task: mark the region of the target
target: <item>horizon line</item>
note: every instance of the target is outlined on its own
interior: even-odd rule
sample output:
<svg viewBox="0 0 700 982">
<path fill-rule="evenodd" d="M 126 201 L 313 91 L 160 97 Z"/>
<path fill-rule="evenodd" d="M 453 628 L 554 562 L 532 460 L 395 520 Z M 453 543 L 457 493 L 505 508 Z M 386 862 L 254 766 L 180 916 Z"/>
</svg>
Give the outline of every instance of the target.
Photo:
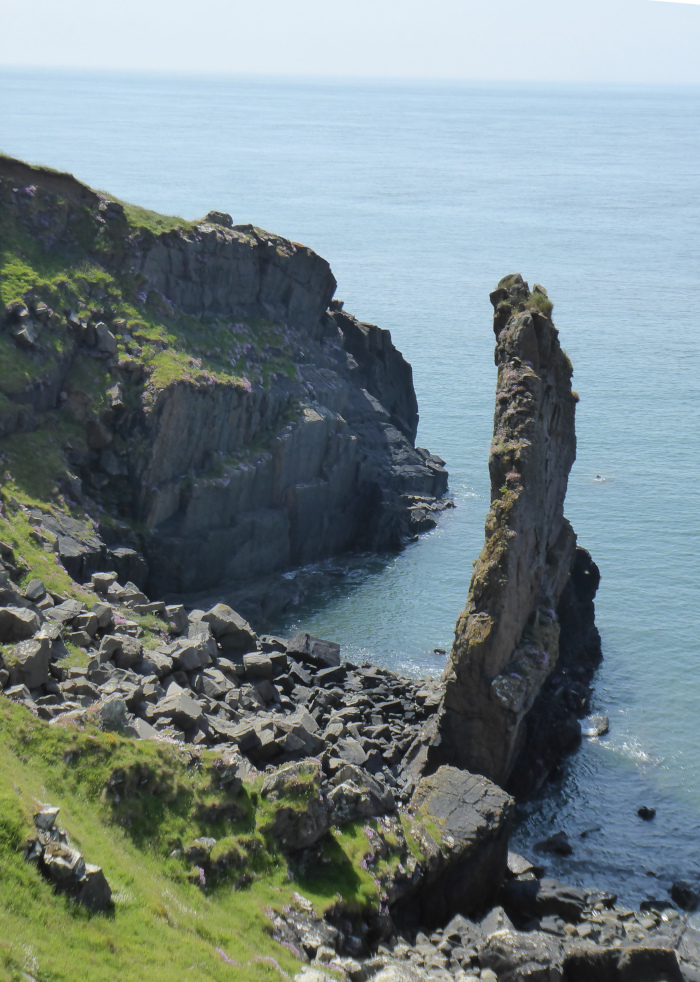
<svg viewBox="0 0 700 982">
<path fill-rule="evenodd" d="M 293 80 L 301 82 L 406 83 L 436 84 L 457 83 L 488 86 L 507 85 L 559 86 L 638 87 L 660 87 L 695 88 L 700 87 L 700 81 L 625 79 L 535 78 L 512 77 L 492 78 L 461 76 L 383 75 L 371 74 L 332 74 L 317 72 L 274 72 L 222 70 L 213 71 L 206 68 L 162 68 L 126 66 L 24 65 L 0 62 L 0 73 L 12 71 L 40 75 L 59 73 L 82 75 L 146 75 L 155 77 L 230 79 L 253 80 Z M 649 0 L 649 2 L 669 2 L 700 6 L 700 0 Z"/>
</svg>

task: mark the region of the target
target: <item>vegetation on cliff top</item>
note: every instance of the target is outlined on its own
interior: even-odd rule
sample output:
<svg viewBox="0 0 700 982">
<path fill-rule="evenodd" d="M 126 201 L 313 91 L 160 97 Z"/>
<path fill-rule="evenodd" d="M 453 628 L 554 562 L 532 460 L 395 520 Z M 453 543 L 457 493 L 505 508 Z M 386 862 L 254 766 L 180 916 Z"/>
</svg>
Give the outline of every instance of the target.
<svg viewBox="0 0 700 982">
<path fill-rule="evenodd" d="M 250 391 L 252 386 L 268 387 L 277 377 L 295 377 L 293 343 L 286 326 L 259 318 L 229 322 L 217 318 L 187 316 L 154 291 L 143 293 L 139 278 L 122 259 L 126 241 L 179 229 L 190 235 L 195 224 L 126 204 L 116 229 L 99 218 L 95 193 L 83 188 L 85 200 L 61 189 L 61 181 L 80 187 L 71 177 L 46 169 L 21 166 L 38 181 L 49 180 L 48 194 L 31 184 L 22 190 L 22 209 L 18 211 L 0 185 L 0 480 L 7 493 L 26 506 L 60 510 L 80 519 L 82 510 L 72 504 L 76 459 L 87 458 L 86 427 L 99 421 L 116 404 L 144 420 L 157 403 L 159 393 L 176 383 L 206 389 L 222 385 Z M 25 530 L 6 514 L 0 533 L 28 548 L 32 567 L 40 567 L 48 585 L 63 593 L 70 585 L 27 539 Z M 29 343 L 14 336 L 17 318 L 28 314 L 35 342 Z M 96 346 L 95 324 L 103 320 L 110 328 L 106 351 Z M 109 449 L 119 457 L 129 449 L 117 433 Z"/>
</svg>

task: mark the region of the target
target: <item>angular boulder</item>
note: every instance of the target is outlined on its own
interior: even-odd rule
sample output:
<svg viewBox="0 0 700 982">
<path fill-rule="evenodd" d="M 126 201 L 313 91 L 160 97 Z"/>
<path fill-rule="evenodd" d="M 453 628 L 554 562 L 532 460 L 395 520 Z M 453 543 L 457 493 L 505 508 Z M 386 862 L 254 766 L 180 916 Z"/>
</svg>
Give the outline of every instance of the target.
<svg viewBox="0 0 700 982">
<path fill-rule="evenodd" d="M 393 793 L 362 768 L 351 764 L 344 764 L 332 779 L 333 788 L 329 793 L 328 797 L 333 813 L 333 822 L 340 825 L 364 817 L 378 816 L 395 811 L 396 805 Z"/>
<path fill-rule="evenodd" d="M 219 603 L 204 614 L 200 620 L 210 625 L 212 634 L 225 653 L 238 653 L 255 651 L 257 642 L 257 636 L 246 620 L 225 604 Z"/>
<path fill-rule="evenodd" d="M 149 715 L 154 719 L 165 718 L 171 720 L 179 729 L 188 730 L 198 725 L 202 717 L 202 707 L 188 692 L 173 682 L 167 689 L 165 697 L 156 704 Z"/>
<path fill-rule="evenodd" d="M 444 923 L 455 913 L 468 915 L 488 909 L 493 903 L 500 888 L 507 866 L 508 838 L 514 812 L 514 801 L 502 789 L 485 778 L 450 766 L 442 766 L 433 775 L 423 778 L 417 786 L 410 803 L 410 810 L 416 820 L 422 848 L 428 863 L 428 870 L 421 886 L 420 895 L 412 900 L 413 905 L 418 907 L 423 923 L 430 925 Z"/>
<path fill-rule="evenodd" d="M 524 933 L 506 930 L 493 933 L 479 952 L 479 961 L 482 969 L 492 969 L 500 982 L 563 982 L 563 958 L 562 945 L 550 935 L 537 931 Z"/>
<path fill-rule="evenodd" d="M 11 685 L 25 685 L 30 689 L 38 688 L 49 681 L 49 663 L 51 651 L 51 642 L 45 637 L 38 636 L 32 639 L 23 641 L 15 645 L 11 655 L 5 659 L 9 673 Z"/>
<path fill-rule="evenodd" d="M 647 946 L 620 948 L 603 948 L 590 945 L 581 945 L 578 950 L 567 953 L 564 969 L 564 982 L 684 982 L 684 976 L 679 966 L 677 955 L 672 949 Z"/>
<path fill-rule="evenodd" d="M 0 607 L 0 643 L 21 641 L 29 638 L 39 631 L 40 625 L 39 615 L 26 608 L 13 606 L 6 607 Z"/>
<path fill-rule="evenodd" d="M 295 659 L 310 663 L 321 668 L 337 667 L 340 663 L 340 645 L 334 642 L 318 639 L 307 633 L 302 632 L 295 635 L 289 642 L 287 646 L 287 654 Z"/>
<path fill-rule="evenodd" d="M 263 829 L 272 833 L 283 848 L 289 851 L 296 851 L 312 845 L 328 831 L 331 825 L 330 814 L 321 794 L 321 766 L 318 760 L 308 760 L 285 765 L 264 779 L 260 797 L 273 806 L 273 816 Z"/>
</svg>

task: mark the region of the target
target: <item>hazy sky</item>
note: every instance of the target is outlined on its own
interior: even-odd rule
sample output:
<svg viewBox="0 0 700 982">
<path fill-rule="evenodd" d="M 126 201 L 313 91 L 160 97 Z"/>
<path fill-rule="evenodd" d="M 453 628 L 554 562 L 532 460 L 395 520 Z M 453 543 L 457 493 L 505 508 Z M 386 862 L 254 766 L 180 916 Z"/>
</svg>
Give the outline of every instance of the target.
<svg viewBox="0 0 700 982">
<path fill-rule="evenodd" d="M 2 45 L 0 65 L 34 68 L 54 66 L 165 71 L 200 71 L 320 75 L 640 82 L 700 82 L 700 0 L 421 0 L 183 0 L 0 0 L 4 38 L 16 40 Z"/>
</svg>

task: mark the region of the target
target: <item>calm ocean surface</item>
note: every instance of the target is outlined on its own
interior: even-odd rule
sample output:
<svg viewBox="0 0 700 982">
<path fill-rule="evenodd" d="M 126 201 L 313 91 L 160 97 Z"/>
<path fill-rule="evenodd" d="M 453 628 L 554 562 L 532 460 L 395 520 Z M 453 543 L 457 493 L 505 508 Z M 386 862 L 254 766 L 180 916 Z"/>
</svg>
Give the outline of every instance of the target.
<svg viewBox="0 0 700 982">
<path fill-rule="evenodd" d="M 32 73 L 0 69 L 0 151 L 73 172 L 87 183 L 149 208 L 193 218 L 215 208 L 312 246 L 331 262 L 347 309 L 392 331 L 394 341 L 412 363 L 421 414 L 418 442 L 445 457 L 457 506 L 434 531 L 400 555 L 337 567 L 326 592 L 279 630 L 298 624 L 342 643 L 346 658 L 371 660 L 409 674 L 439 674 L 445 661 L 431 649 L 448 647 L 483 537 L 495 377 L 489 291 L 503 274 L 516 271 L 547 286 L 581 399 L 577 412 L 578 458 L 571 475 L 566 513 L 602 570 L 596 613 L 606 656 L 596 680 L 595 708 L 611 717 L 610 735 L 585 745 L 565 766 L 560 781 L 523 813 L 515 844 L 522 849 L 560 827 L 574 840 L 574 855 L 551 866 L 569 880 L 615 887 L 627 901 L 664 895 L 674 876 L 700 876 L 700 455 L 700 88 L 622 88 L 349 82 Z M 641 803 L 657 807 L 657 820 L 645 825 L 635 814 Z"/>
</svg>

